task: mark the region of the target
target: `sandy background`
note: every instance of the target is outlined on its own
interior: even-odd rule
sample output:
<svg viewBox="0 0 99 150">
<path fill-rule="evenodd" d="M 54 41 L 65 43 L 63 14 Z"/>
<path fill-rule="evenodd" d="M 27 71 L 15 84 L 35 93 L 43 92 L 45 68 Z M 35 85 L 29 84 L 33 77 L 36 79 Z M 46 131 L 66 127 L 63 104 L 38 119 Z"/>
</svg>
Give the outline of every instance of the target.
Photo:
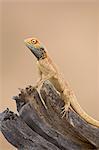
<svg viewBox="0 0 99 150">
<path fill-rule="evenodd" d="M 93 117 L 99 120 L 99 41 L 99 1 L 93 0 L 83 0 L 78 2 L 75 0 L 54 1 L 50 1 L 16 0 L 0 0 L 1 22 L 0 33 L 1 37 L 0 62 L 0 112 L 9 107 L 12 111 L 16 111 L 15 104 L 11 97 L 18 93 L 18 87 L 23 88 L 30 84 L 33 85 L 38 77 L 37 72 L 36 63 L 36 59 L 31 53 L 25 46 L 23 42 L 25 38 L 30 37 L 36 37 L 40 39 L 44 43 L 50 54 L 63 73 L 65 77 L 65 79 L 69 81 L 71 86 L 74 90 L 78 98 L 78 100 L 84 110 Z M 10 145 L 3 137 L 0 133 L 0 150 L 14 150 L 15 148 Z"/>
</svg>

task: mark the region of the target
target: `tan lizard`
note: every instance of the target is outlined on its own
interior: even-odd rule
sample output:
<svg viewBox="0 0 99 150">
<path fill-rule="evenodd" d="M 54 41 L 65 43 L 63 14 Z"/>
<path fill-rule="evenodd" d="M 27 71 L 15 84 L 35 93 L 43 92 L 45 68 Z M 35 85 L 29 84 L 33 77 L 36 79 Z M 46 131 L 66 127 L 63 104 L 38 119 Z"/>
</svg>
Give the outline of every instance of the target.
<svg viewBox="0 0 99 150">
<path fill-rule="evenodd" d="M 78 102 L 76 97 L 74 93 L 70 88 L 67 82 L 65 82 L 62 76 L 58 70 L 56 66 L 52 61 L 48 54 L 48 53 L 45 48 L 41 43 L 40 41 L 35 38 L 29 38 L 25 40 L 26 47 L 27 46 L 35 56 L 37 59 L 37 64 L 39 72 L 40 78 L 38 82 L 37 83 L 36 87 L 39 87 L 45 80 L 49 80 L 54 86 L 56 89 L 61 95 L 63 100 L 64 100 L 65 104 L 63 111 L 63 115 L 64 117 L 69 107 L 71 106 L 73 109 L 75 111 L 85 120 L 92 125 L 99 127 L 99 121 L 96 120 L 89 116 L 81 107 Z"/>
</svg>

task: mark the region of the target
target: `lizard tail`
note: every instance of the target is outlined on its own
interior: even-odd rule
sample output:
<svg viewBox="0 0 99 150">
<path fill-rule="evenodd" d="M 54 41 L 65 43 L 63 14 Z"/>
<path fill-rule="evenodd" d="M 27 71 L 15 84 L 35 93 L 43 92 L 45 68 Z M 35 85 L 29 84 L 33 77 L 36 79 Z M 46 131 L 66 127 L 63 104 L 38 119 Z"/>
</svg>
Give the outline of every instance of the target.
<svg viewBox="0 0 99 150">
<path fill-rule="evenodd" d="M 73 96 L 71 99 L 71 105 L 74 110 L 86 121 L 92 125 L 93 125 L 99 128 L 99 121 L 98 121 L 94 119 L 85 112 L 81 107 L 78 102 L 76 98 L 76 96 Z"/>
</svg>

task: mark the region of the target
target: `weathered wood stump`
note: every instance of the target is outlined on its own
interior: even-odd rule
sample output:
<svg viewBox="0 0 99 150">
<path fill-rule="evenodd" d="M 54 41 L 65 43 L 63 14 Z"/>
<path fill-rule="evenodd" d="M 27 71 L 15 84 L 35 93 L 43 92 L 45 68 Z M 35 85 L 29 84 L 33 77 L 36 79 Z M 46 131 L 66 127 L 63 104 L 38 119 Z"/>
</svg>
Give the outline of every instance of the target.
<svg viewBox="0 0 99 150">
<path fill-rule="evenodd" d="M 84 150 L 99 149 L 99 128 L 97 128 L 89 124 L 85 121 L 76 113 L 71 109 L 67 112 L 66 117 L 62 118 L 61 109 L 64 105 L 64 103 L 59 94 L 55 89 L 52 84 L 48 81 L 44 82 L 40 90 L 40 95 L 37 90 L 31 86 L 30 86 L 25 89 L 20 90 L 20 94 L 19 95 L 14 97 L 14 100 L 16 100 L 17 112 L 18 110 L 19 115 L 15 114 L 8 109 L 4 111 L 4 112 L 0 114 L 0 127 L 1 131 L 7 140 L 19 150 Z M 47 110 L 44 106 L 42 102 L 42 98 L 47 106 Z"/>
</svg>

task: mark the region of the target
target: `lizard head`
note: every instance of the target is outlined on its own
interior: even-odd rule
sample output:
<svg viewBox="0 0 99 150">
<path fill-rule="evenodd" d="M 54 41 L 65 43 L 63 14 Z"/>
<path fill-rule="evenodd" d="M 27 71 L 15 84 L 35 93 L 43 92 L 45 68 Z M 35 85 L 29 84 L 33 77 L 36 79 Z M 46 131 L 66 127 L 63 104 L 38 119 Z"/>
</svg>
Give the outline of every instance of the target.
<svg viewBox="0 0 99 150">
<path fill-rule="evenodd" d="M 27 38 L 29 39 L 25 39 L 24 41 L 27 47 L 28 47 L 38 60 L 43 59 L 47 57 L 45 49 L 41 43 L 40 42 L 40 41 L 35 38 Z"/>
</svg>

